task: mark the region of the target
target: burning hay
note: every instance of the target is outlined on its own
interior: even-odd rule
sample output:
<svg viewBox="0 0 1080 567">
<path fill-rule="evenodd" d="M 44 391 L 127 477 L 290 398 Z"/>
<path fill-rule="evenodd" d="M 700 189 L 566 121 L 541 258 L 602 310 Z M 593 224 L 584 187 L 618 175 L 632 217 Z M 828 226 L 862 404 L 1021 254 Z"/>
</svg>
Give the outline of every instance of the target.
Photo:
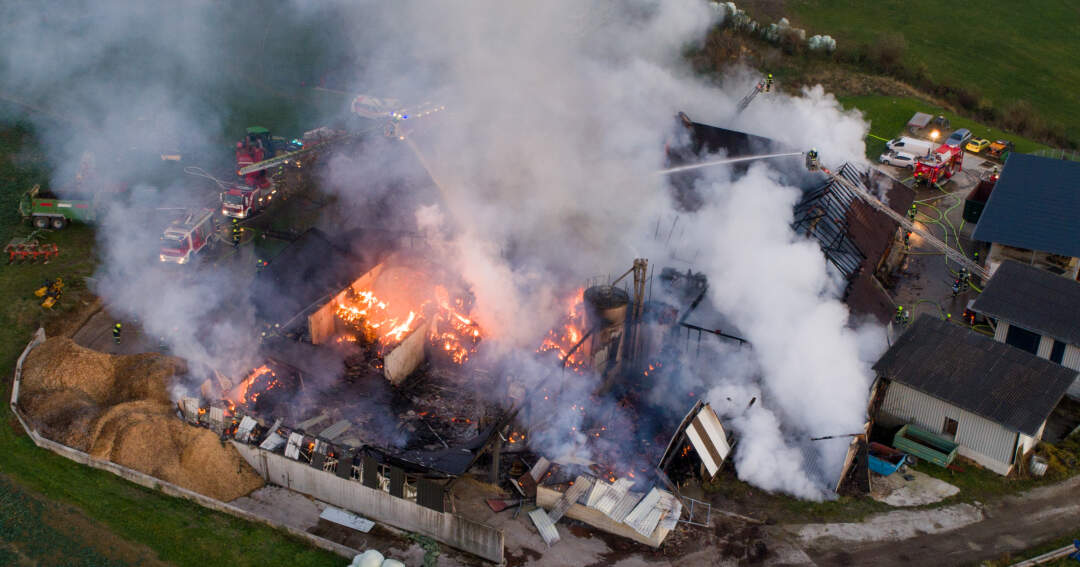
<svg viewBox="0 0 1080 567">
<path fill-rule="evenodd" d="M 211 431 L 187 426 L 176 419 L 166 388 L 171 378 L 185 368 L 181 360 L 157 354 L 111 355 L 84 348 L 63 337 L 53 337 L 33 350 L 25 362 L 20 403 L 45 436 L 90 454 L 221 500 L 232 500 L 261 486 L 262 481 L 231 446 L 223 445 Z"/>
</svg>

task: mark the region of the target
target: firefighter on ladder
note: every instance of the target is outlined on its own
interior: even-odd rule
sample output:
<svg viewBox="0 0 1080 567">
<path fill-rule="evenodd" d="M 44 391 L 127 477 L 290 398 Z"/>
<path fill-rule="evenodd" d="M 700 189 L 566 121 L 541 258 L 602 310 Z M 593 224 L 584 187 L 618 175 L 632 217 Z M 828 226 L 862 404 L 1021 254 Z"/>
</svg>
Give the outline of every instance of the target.
<svg viewBox="0 0 1080 567">
<path fill-rule="evenodd" d="M 120 341 L 122 326 L 121 322 L 116 322 L 112 329 L 112 333 L 115 344 L 119 345 Z"/>
<path fill-rule="evenodd" d="M 806 166 L 809 171 L 814 171 L 818 170 L 820 166 L 818 157 L 818 153 L 816 148 L 811 148 L 806 154 Z"/>
<path fill-rule="evenodd" d="M 232 233 L 232 243 L 234 248 L 238 247 L 241 241 L 243 228 L 239 226 L 239 220 L 236 218 L 232 218 L 232 224 L 231 229 Z"/>
<path fill-rule="evenodd" d="M 910 208 L 907 215 L 909 220 L 913 222 L 915 221 L 917 214 L 917 206 L 914 202 Z"/>
<path fill-rule="evenodd" d="M 771 90 L 773 83 L 773 74 L 769 73 L 766 80 L 764 92 L 771 92 Z"/>
<path fill-rule="evenodd" d="M 905 311 L 902 305 L 898 305 L 896 311 L 894 320 L 897 325 L 903 325 L 908 323 L 910 319 L 909 313 Z"/>
</svg>

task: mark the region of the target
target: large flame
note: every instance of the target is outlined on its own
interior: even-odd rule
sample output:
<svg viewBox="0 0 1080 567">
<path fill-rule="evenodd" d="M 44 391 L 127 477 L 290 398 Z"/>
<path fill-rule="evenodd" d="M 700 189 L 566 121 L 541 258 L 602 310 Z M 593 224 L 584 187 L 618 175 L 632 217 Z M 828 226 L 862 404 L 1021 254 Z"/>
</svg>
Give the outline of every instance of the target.
<svg viewBox="0 0 1080 567">
<path fill-rule="evenodd" d="M 549 331 L 537 352 L 542 353 L 554 351 L 567 367 L 578 371 L 586 365 L 585 357 L 579 344 L 584 337 L 585 330 L 584 313 L 584 288 L 579 288 L 567 303 L 566 314 L 559 326 Z M 579 347 L 572 351 L 575 347 Z"/>
<path fill-rule="evenodd" d="M 380 299 L 370 290 L 350 291 L 338 306 L 337 316 L 356 330 L 361 332 L 366 341 L 377 346 L 380 355 L 385 355 L 403 340 L 426 320 L 430 321 L 428 339 L 431 345 L 443 352 L 455 363 L 462 364 L 476 351 L 483 336 L 480 326 L 468 316 L 464 300 L 460 298 L 451 299 L 447 289 L 441 286 L 435 286 L 434 291 L 435 298 L 422 301 L 419 305 L 407 311 Z"/>
<path fill-rule="evenodd" d="M 280 383 L 276 377 L 276 373 L 266 364 L 254 369 L 236 386 L 231 390 L 227 396 L 230 411 L 234 411 L 237 406 L 254 405 L 262 392 L 277 387 Z"/>
</svg>

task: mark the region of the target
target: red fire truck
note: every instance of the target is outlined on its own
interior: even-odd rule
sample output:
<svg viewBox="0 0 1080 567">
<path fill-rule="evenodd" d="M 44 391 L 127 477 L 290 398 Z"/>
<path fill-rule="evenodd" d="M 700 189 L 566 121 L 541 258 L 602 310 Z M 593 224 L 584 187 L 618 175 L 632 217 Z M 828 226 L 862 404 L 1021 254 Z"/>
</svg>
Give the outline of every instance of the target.
<svg viewBox="0 0 1080 567">
<path fill-rule="evenodd" d="M 939 184 L 949 180 L 956 172 L 962 171 L 963 148 L 942 145 L 927 156 L 918 158 L 914 171 L 915 183 Z"/>
<path fill-rule="evenodd" d="M 278 189 L 273 185 L 251 187 L 237 184 L 232 186 L 221 193 L 222 214 L 228 217 L 243 219 L 250 217 L 269 204 Z"/>
<path fill-rule="evenodd" d="M 159 258 L 161 262 L 168 262 L 182 264 L 189 263 L 194 256 L 209 246 L 219 238 L 213 209 L 200 209 L 188 213 L 184 218 L 172 222 L 165 230 L 161 238 L 162 243 Z"/>
</svg>

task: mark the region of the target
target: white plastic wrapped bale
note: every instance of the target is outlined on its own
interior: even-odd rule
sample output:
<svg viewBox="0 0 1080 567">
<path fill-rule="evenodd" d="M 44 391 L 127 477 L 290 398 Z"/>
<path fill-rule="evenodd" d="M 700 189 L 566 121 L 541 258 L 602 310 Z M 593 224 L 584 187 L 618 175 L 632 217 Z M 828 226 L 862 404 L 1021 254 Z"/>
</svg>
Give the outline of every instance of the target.
<svg viewBox="0 0 1080 567">
<path fill-rule="evenodd" d="M 382 567 L 385 557 L 379 552 L 373 549 L 369 549 L 362 553 L 354 556 L 353 560 L 349 567 Z"/>
<path fill-rule="evenodd" d="M 380 567 L 405 567 L 405 564 L 403 562 L 393 559 L 385 559 Z"/>
</svg>

